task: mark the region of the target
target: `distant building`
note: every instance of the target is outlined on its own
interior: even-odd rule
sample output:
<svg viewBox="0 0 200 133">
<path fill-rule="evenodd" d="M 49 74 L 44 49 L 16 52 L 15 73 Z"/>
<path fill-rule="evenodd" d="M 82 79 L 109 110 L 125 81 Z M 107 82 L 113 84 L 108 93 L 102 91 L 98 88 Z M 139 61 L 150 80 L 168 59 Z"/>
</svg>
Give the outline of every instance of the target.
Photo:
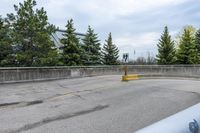
<svg viewBox="0 0 200 133">
<path fill-rule="evenodd" d="M 62 47 L 63 45 L 60 40 L 63 38 L 63 35 L 66 31 L 65 30 L 57 29 L 55 33 L 52 34 L 52 39 L 54 42 L 57 48 L 57 50 L 58 48 L 61 53 L 62 51 Z M 77 36 L 81 39 L 86 35 L 81 33 L 76 33 Z"/>
</svg>

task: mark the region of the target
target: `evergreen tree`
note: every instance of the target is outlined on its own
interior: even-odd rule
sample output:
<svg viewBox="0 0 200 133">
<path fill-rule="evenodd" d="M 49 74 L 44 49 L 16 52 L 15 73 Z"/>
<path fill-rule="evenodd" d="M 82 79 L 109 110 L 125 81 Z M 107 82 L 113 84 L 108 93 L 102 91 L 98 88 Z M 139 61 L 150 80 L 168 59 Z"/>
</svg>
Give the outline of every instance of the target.
<svg viewBox="0 0 200 133">
<path fill-rule="evenodd" d="M 79 41 L 79 37 L 78 39 L 75 33 L 75 29 L 73 25 L 73 21 L 72 19 L 68 21 L 66 26 L 67 30 L 66 28 L 66 33 L 62 35 L 65 36 L 61 39 L 61 43 L 63 44 L 62 50 L 63 49 L 62 55 L 61 59 L 64 64 L 64 65 L 71 66 L 75 66 L 82 65 L 82 59 L 83 49 L 82 51 Z"/>
<path fill-rule="evenodd" d="M 175 43 L 176 49 L 180 44 L 180 43 L 182 36 L 184 32 L 184 30 L 188 30 L 190 33 L 191 37 L 195 37 L 196 29 L 196 28 L 191 25 L 187 25 L 183 27 L 181 31 L 181 32 L 178 33 L 175 37 Z"/>
<path fill-rule="evenodd" d="M 10 66 L 12 65 L 14 60 L 12 56 L 13 54 L 13 49 L 11 43 L 12 45 L 11 41 L 10 32 L 9 25 L 5 23 L 5 20 L 1 18 L 1 15 L 0 18 L 0 66 Z"/>
<path fill-rule="evenodd" d="M 196 32 L 195 39 L 195 44 L 197 48 L 199 56 L 200 54 L 200 29 Z"/>
<path fill-rule="evenodd" d="M 16 55 L 17 63 L 20 66 L 37 66 L 52 65 L 56 65 L 58 60 L 58 54 L 53 41 L 52 42 L 51 37 L 52 34 L 55 30 L 55 26 L 52 25 L 48 23 L 48 19 L 46 11 L 44 11 L 44 8 L 38 9 L 33 9 L 36 5 L 36 1 L 34 0 L 25 0 L 24 3 L 19 3 L 19 6 L 15 5 L 14 6 L 15 12 L 16 10 L 16 15 L 12 14 L 8 14 L 8 18 L 13 30 L 13 39 L 16 51 Z"/>
<path fill-rule="evenodd" d="M 185 29 L 183 35 L 181 37 L 179 48 L 177 52 L 177 55 L 178 63 L 183 64 L 198 64 L 199 62 L 199 58 L 198 51 L 195 44 L 194 39 L 194 38 L 190 32 L 190 30 Z"/>
<path fill-rule="evenodd" d="M 82 48 L 84 49 L 86 57 L 84 64 L 89 65 L 94 65 L 101 64 L 101 50 L 100 52 L 101 48 L 100 45 L 101 45 L 98 39 L 97 34 L 95 34 L 93 29 L 89 26 L 86 34 L 84 38 L 83 39 L 83 43 Z"/>
<path fill-rule="evenodd" d="M 157 46 L 158 46 L 158 51 L 157 60 L 158 64 L 173 64 L 175 61 L 175 52 L 174 41 L 172 41 L 171 36 L 170 36 L 168 31 L 168 27 L 166 26 L 162 35 L 161 34 L 161 39 L 160 37 L 159 42 Z"/>
<path fill-rule="evenodd" d="M 112 36 L 110 32 L 108 39 L 107 41 L 106 39 L 106 42 L 103 47 L 102 52 L 103 56 L 102 54 L 103 63 L 106 65 L 115 65 L 119 64 L 118 60 L 119 56 L 119 51 L 116 45 L 114 44 L 113 44 L 112 40 Z"/>
</svg>

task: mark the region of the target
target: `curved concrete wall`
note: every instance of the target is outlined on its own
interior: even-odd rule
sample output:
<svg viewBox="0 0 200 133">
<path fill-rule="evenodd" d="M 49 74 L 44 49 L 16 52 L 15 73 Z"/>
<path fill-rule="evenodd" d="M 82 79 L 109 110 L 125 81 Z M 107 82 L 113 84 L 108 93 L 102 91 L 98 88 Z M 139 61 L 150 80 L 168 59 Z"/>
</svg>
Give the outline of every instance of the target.
<svg viewBox="0 0 200 133">
<path fill-rule="evenodd" d="M 140 65 L 136 66 L 129 66 L 129 72 L 132 73 L 137 73 L 143 76 L 148 77 L 178 77 L 195 78 L 200 78 L 200 65 L 149 65 Z"/>
<path fill-rule="evenodd" d="M 31 81 L 52 80 L 56 79 L 60 79 L 75 78 L 92 76 L 109 75 L 122 75 L 123 73 L 123 66 L 118 65 L 120 66 L 104 66 L 82 67 L 37 67 L 7 68 L 0 68 L 0 83 L 24 82 Z M 152 77 L 157 76 L 162 77 L 160 76 L 169 77 L 185 77 L 200 78 L 200 65 L 129 65 L 128 68 L 128 73 L 131 74 L 139 74 L 143 76 Z"/>
</svg>

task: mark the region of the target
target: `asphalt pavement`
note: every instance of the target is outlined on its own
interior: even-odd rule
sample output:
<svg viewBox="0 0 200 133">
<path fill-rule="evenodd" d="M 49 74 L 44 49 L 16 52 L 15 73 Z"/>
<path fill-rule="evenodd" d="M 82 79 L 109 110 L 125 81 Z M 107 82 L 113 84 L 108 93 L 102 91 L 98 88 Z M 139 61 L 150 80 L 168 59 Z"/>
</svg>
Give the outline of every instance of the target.
<svg viewBox="0 0 200 133">
<path fill-rule="evenodd" d="M 132 133 L 135 131 L 176 113 L 200 102 L 200 81 L 188 79 L 152 79 L 138 80 L 126 82 L 121 82 L 121 76 L 112 75 L 108 76 L 90 77 L 84 78 L 63 80 L 10 84 L 0 84 L 0 133 Z"/>
</svg>

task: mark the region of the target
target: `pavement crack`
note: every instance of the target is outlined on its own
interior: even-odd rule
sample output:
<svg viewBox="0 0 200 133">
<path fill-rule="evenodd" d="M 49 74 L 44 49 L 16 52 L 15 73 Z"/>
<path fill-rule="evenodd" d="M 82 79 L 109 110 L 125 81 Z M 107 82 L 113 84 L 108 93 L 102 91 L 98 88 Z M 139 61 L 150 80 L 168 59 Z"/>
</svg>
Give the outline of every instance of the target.
<svg viewBox="0 0 200 133">
<path fill-rule="evenodd" d="M 10 133 L 21 133 L 19 132 L 30 130 L 44 125 L 52 122 L 63 120 L 71 118 L 78 116 L 84 115 L 87 114 L 98 111 L 102 110 L 109 107 L 109 105 L 99 105 L 90 109 L 76 112 L 68 114 L 63 114 L 58 116 L 50 117 L 34 123 L 25 125 L 24 126 L 20 128 L 9 132 Z"/>
<path fill-rule="evenodd" d="M 0 109 L 3 108 L 8 108 L 12 107 L 16 108 L 19 107 L 23 107 L 39 104 L 44 103 L 46 101 L 56 98 L 64 96 L 70 95 L 70 94 L 79 98 L 83 100 L 84 100 L 86 99 L 82 97 L 79 93 L 86 92 L 92 92 L 92 90 L 81 90 L 83 91 L 78 91 L 70 92 L 62 94 L 57 94 L 46 99 L 40 100 L 36 100 L 27 102 L 21 101 L 23 102 L 18 102 L 4 103 L 0 104 Z"/>
<path fill-rule="evenodd" d="M 75 96 L 83 100 L 85 100 L 85 98 L 84 98 L 80 95 L 76 94 L 72 94 Z"/>
<path fill-rule="evenodd" d="M 200 93 L 192 91 L 189 93 L 192 93 L 196 95 L 196 97 L 197 95 L 199 99 L 200 97 Z"/>
<path fill-rule="evenodd" d="M 4 103 L 0 104 L 0 107 L 5 107 L 15 105 L 20 104 L 20 102 L 15 102 L 11 103 Z"/>
<path fill-rule="evenodd" d="M 69 88 L 65 86 L 60 84 L 56 84 L 60 87 L 66 89 L 67 89 Z"/>
<path fill-rule="evenodd" d="M 0 104 L 0 108 L 3 108 L 16 107 L 14 108 L 19 107 L 24 107 L 34 105 L 43 103 L 43 100 L 37 100 L 33 101 L 25 102 L 20 102 L 6 103 Z"/>
<path fill-rule="evenodd" d="M 83 100 L 85 100 L 79 93 L 87 92 L 91 92 L 94 90 L 84 90 L 80 91 L 74 91 L 61 94 L 57 94 L 47 98 L 46 100 L 49 100 L 61 97 L 71 95 L 75 96 Z"/>
<path fill-rule="evenodd" d="M 27 101 L 26 106 L 29 106 L 39 104 L 43 103 L 43 100 L 38 100 L 34 101 L 28 102 Z"/>
</svg>

